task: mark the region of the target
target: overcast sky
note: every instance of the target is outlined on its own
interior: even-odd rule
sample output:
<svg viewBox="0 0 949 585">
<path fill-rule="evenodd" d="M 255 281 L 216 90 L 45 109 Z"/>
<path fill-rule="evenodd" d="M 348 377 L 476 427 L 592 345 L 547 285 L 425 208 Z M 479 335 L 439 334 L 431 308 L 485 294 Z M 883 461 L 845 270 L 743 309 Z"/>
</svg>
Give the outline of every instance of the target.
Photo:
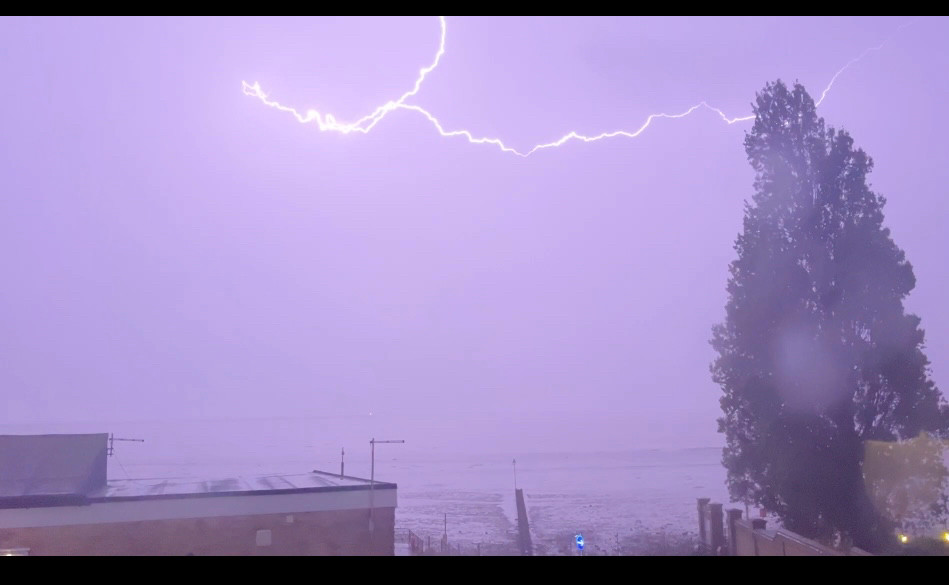
<svg viewBox="0 0 949 585">
<path fill-rule="evenodd" d="M 303 110 L 314 108 L 350 122 L 408 90 L 439 47 L 438 17 L 176 18 L 5 18 L 0 21 L 0 194 L 0 424 L 101 420 L 179 420 L 264 417 L 378 417 L 388 431 L 434 444 L 516 445 L 525 450 L 581 444 L 596 448 L 717 446 L 718 388 L 710 381 L 710 328 L 723 317 L 727 271 L 753 177 L 741 144 L 750 123 L 726 124 L 709 110 L 678 120 L 658 120 L 638 137 L 569 144 L 524 159 L 458 138 L 444 138 L 417 112 L 394 111 L 366 135 L 323 133 L 242 93 L 241 81 L 259 82 L 271 98 Z M 875 161 L 872 186 L 888 198 L 887 223 L 915 268 L 918 284 L 907 306 L 921 316 L 936 383 L 949 388 L 949 261 L 949 138 L 949 20 L 924 17 L 894 34 L 910 18 L 606 18 L 448 17 L 444 58 L 409 103 L 425 107 L 449 129 L 466 129 L 524 150 L 566 134 L 637 129 L 651 112 L 678 113 L 703 100 L 733 116 L 748 115 L 755 93 L 769 80 L 801 81 L 816 98 L 845 63 L 892 36 L 884 49 L 868 54 L 840 75 L 818 111 L 833 126 L 846 128 Z"/>
</svg>

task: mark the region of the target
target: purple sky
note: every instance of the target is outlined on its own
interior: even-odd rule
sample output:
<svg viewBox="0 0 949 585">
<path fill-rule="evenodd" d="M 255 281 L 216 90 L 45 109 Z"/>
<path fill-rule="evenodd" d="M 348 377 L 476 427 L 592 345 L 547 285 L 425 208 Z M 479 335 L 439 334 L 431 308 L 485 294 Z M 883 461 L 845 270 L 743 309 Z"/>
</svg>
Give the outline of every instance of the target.
<svg viewBox="0 0 949 585">
<path fill-rule="evenodd" d="M 728 126 L 707 110 L 681 120 L 658 120 L 638 138 L 569 144 L 522 159 L 457 138 L 443 138 L 418 114 L 396 110 L 367 135 L 322 133 L 241 93 L 241 81 L 258 82 L 274 99 L 301 109 L 316 108 L 349 122 L 407 91 L 438 48 L 437 17 L 369 18 L 5 18 L 0 20 L 0 75 L 7 87 L 0 97 L 0 275 L 0 425 L 28 421 L 159 420 L 285 416 L 364 416 L 373 411 L 391 433 L 442 446 L 477 441 L 495 448 L 554 449 L 582 442 L 595 449 L 716 446 L 719 389 L 709 380 L 710 327 L 723 317 L 727 268 L 753 178 L 741 144 L 748 122 Z M 755 92 L 771 79 L 800 80 L 815 98 L 843 64 L 890 36 L 907 18 L 524 18 L 450 17 L 444 58 L 411 102 L 436 114 L 449 129 L 465 128 L 524 150 L 574 130 L 588 134 L 639 127 L 651 112 L 679 112 L 704 99 L 732 116 L 748 115 Z M 819 110 L 830 125 L 847 128 L 876 161 L 872 186 L 888 197 L 887 222 L 915 268 L 918 285 L 907 306 L 922 316 L 937 385 L 949 388 L 949 311 L 945 311 L 949 241 L 949 114 L 949 19 L 921 18 L 841 75 Z"/>
</svg>

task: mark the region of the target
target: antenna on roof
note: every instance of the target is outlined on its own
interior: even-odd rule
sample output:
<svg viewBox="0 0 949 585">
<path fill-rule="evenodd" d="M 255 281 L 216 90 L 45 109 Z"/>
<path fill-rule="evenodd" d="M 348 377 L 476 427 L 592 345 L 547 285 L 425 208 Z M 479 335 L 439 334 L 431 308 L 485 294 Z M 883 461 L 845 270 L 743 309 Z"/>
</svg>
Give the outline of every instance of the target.
<svg viewBox="0 0 949 585">
<path fill-rule="evenodd" d="M 371 449 L 371 466 L 370 489 L 370 504 L 369 525 L 370 539 L 372 539 L 374 528 L 373 512 L 374 504 L 374 450 L 377 443 L 389 444 L 394 443 L 405 443 L 405 440 L 377 440 L 373 437 L 370 441 Z"/>
<path fill-rule="evenodd" d="M 108 456 L 112 456 L 114 453 L 114 441 L 139 442 L 143 443 L 145 441 L 142 439 L 118 438 L 114 438 L 114 434 L 110 433 L 109 436 L 108 452 Z"/>
</svg>

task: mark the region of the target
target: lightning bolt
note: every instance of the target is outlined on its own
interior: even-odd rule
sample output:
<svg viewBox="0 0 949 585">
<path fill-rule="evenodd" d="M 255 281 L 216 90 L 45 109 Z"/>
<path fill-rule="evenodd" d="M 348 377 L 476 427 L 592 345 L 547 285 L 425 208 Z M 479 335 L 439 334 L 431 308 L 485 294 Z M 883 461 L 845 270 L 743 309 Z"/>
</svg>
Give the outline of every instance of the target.
<svg viewBox="0 0 949 585">
<path fill-rule="evenodd" d="M 847 69 L 861 60 L 869 54 L 873 52 L 877 52 L 883 49 L 886 44 L 900 31 L 914 23 L 915 19 L 902 25 L 895 30 L 890 37 L 885 40 L 878 46 L 869 48 L 859 55 L 848 62 L 835 73 L 821 94 L 820 98 L 815 102 L 815 106 L 820 106 L 833 86 L 838 77 Z"/>
<path fill-rule="evenodd" d="M 500 138 L 475 137 L 470 130 L 446 130 L 442 123 L 430 112 L 420 106 L 407 104 L 406 100 L 418 94 L 427 75 L 437 68 L 445 51 L 447 24 L 444 16 L 439 16 L 440 32 L 439 46 L 432 64 L 421 69 L 412 89 L 404 93 L 396 100 L 387 102 L 365 116 L 351 123 L 341 123 L 333 115 L 310 109 L 303 113 L 294 108 L 270 99 L 257 82 L 252 84 L 242 81 L 242 90 L 244 94 L 258 99 L 267 106 L 290 114 L 301 124 L 315 123 L 321 132 L 333 132 L 348 134 L 356 132 L 365 134 L 372 130 L 386 115 L 396 110 L 406 110 L 415 112 L 425 117 L 442 137 L 464 137 L 472 144 L 487 144 L 496 146 L 503 152 L 526 158 L 541 150 L 558 147 L 573 140 L 587 143 L 616 137 L 637 138 L 657 119 L 677 119 L 684 118 L 701 109 L 715 113 L 728 125 L 755 119 L 754 114 L 740 117 L 729 117 L 721 109 L 714 107 L 703 101 L 679 113 L 662 113 L 650 114 L 636 130 L 616 130 L 590 136 L 573 131 L 552 142 L 538 144 L 525 151 L 520 151 L 504 143 Z M 902 25 L 888 38 L 878 46 L 869 48 L 848 62 L 835 73 L 814 105 L 820 106 L 841 74 L 871 53 L 879 51 L 901 30 L 915 22 L 911 21 Z"/>
</svg>

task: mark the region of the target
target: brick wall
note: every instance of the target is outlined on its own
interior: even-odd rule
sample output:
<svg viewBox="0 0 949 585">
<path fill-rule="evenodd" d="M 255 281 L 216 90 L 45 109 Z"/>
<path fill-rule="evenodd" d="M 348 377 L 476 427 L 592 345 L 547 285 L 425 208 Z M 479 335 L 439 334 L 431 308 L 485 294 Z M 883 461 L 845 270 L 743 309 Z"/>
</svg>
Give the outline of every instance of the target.
<svg viewBox="0 0 949 585">
<path fill-rule="evenodd" d="M 31 555 L 262 555 L 394 555 L 395 508 L 374 509 L 375 535 L 370 539 L 367 509 L 338 510 L 298 513 L 147 521 L 30 528 L 0 528 L 0 548 L 29 548 Z"/>
</svg>

